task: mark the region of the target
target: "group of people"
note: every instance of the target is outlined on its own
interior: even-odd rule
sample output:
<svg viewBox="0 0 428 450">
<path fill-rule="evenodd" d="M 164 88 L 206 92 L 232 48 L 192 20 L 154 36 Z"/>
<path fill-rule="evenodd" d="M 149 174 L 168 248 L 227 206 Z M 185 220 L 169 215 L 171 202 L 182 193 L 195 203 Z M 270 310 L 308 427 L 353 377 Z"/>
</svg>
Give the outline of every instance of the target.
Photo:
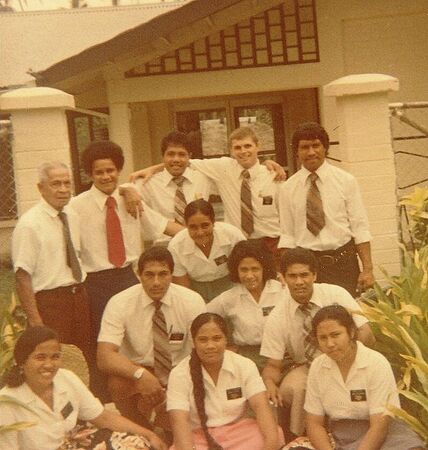
<svg viewBox="0 0 428 450">
<path fill-rule="evenodd" d="M 284 433 L 277 425 L 273 409 L 288 413 L 285 440 L 307 434 L 314 449 L 423 449 L 421 442 L 383 414 L 387 403 L 398 404 L 393 373 L 385 358 L 369 348 L 375 340 L 355 296 L 374 283 L 367 218 L 355 178 L 325 161 L 330 140 L 320 124 L 304 123 L 293 134 L 292 144 L 302 168 L 287 181 L 274 181 L 284 173 L 275 162 L 258 163 L 259 140 L 250 127 L 237 128 L 229 138 L 230 157 L 192 161 L 187 136 L 175 131 L 164 137 L 161 147 L 163 163 L 133 174 L 136 183 L 117 184 L 124 164 L 123 150 L 111 141 L 94 141 L 82 152 L 82 167 L 93 182 L 91 189 L 73 197 L 70 170 L 60 161 L 41 165 L 38 186 L 42 199 L 21 217 L 14 232 L 12 249 L 17 290 L 30 325 L 16 344 L 14 369 L 7 376 L 1 393 L 25 403 L 1 405 L 0 425 L 7 425 L 17 421 L 38 421 L 33 427 L 0 434 L 0 448 L 57 450 L 80 418 L 111 432 L 93 433 L 87 448 L 111 444 L 114 439 L 124 448 L 126 439 L 139 439 L 140 448 L 166 449 L 167 445 L 150 430 L 164 429 L 163 437 L 176 450 L 277 450 L 284 445 Z M 120 414 L 110 413 L 76 377 L 60 367 L 60 342 L 75 344 L 82 350 L 90 366 L 91 390 L 103 403 L 113 401 Z M 224 222 L 216 222 L 210 195 L 214 193 L 220 194 L 224 208 Z M 141 254 L 142 235 L 155 243 Z"/>
</svg>

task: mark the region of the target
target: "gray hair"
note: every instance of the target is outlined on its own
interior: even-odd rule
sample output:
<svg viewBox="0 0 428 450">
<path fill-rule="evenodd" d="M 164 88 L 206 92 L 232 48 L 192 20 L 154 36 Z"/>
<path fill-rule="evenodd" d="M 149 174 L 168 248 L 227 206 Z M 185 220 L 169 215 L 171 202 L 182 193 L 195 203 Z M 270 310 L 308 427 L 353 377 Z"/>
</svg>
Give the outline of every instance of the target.
<svg viewBox="0 0 428 450">
<path fill-rule="evenodd" d="M 38 180 L 40 183 L 48 180 L 49 176 L 49 172 L 54 169 L 58 169 L 60 168 L 65 169 L 70 172 L 70 169 L 68 165 L 60 161 L 51 161 L 49 162 L 45 162 L 41 164 L 38 168 Z"/>
</svg>

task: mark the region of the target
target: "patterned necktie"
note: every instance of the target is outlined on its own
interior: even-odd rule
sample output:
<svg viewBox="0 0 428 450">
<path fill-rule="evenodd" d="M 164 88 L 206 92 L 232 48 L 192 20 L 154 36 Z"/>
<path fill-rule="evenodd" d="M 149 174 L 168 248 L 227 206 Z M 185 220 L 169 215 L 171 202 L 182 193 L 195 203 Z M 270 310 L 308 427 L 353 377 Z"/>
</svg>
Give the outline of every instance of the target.
<svg viewBox="0 0 428 450">
<path fill-rule="evenodd" d="M 308 177 L 310 180 L 310 187 L 308 191 L 306 205 L 306 220 L 308 229 L 314 236 L 318 236 L 318 235 L 325 225 L 325 216 L 321 197 L 320 192 L 317 186 L 316 182 L 319 177 L 316 173 L 311 173 Z"/>
<path fill-rule="evenodd" d="M 120 221 L 116 211 L 116 201 L 113 197 L 109 196 L 106 201 L 107 210 L 106 211 L 106 224 L 107 244 L 109 261 L 116 267 L 122 267 L 126 260 L 125 249 Z"/>
<path fill-rule="evenodd" d="M 187 204 L 184 194 L 183 189 L 183 185 L 185 178 L 184 176 L 178 176 L 173 178 L 173 180 L 177 187 L 175 194 L 174 203 L 174 214 L 175 222 L 184 225 L 185 221 L 184 220 L 184 211 Z"/>
<path fill-rule="evenodd" d="M 169 338 L 165 317 L 161 309 L 162 302 L 153 302 L 155 309 L 152 320 L 153 343 L 154 361 L 154 371 L 157 378 L 158 378 L 162 385 L 166 386 L 168 377 L 172 367 L 172 363 L 170 351 Z"/>
<path fill-rule="evenodd" d="M 249 237 L 253 233 L 254 229 L 254 223 L 252 203 L 251 192 L 251 188 L 249 183 L 250 179 L 250 172 L 246 169 L 242 171 L 241 196 L 241 228 L 246 236 Z"/>
<path fill-rule="evenodd" d="M 82 279 L 82 273 L 81 269 L 71 238 L 70 230 L 66 213 L 62 211 L 58 213 L 58 215 L 63 225 L 63 232 L 66 244 L 66 251 L 67 265 L 71 268 L 72 274 L 76 281 L 80 283 Z"/>
<path fill-rule="evenodd" d="M 316 344 L 312 335 L 312 320 L 311 311 L 315 309 L 316 305 L 310 302 L 307 304 L 303 304 L 299 306 L 299 308 L 303 315 L 303 322 L 304 344 L 304 354 L 308 364 L 312 362 L 318 350 Z"/>
</svg>

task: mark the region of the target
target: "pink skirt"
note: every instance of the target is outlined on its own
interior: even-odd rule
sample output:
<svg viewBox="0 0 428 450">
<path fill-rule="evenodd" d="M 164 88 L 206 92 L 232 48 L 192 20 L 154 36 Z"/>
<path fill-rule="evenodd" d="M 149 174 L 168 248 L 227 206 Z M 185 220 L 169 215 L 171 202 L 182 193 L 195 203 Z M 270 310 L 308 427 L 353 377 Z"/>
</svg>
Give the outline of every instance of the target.
<svg viewBox="0 0 428 450">
<path fill-rule="evenodd" d="M 247 450 L 251 448 L 251 450 L 262 450 L 264 446 L 263 436 L 256 421 L 250 418 L 246 418 L 234 423 L 222 426 L 209 428 L 209 432 L 216 442 L 222 446 L 224 450 Z M 200 427 L 192 432 L 193 439 L 196 450 L 208 450 L 208 448 L 204 433 Z M 285 444 L 282 431 L 278 426 L 278 433 L 279 447 Z M 176 450 L 175 446 L 171 446 L 169 450 Z"/>
</svg>

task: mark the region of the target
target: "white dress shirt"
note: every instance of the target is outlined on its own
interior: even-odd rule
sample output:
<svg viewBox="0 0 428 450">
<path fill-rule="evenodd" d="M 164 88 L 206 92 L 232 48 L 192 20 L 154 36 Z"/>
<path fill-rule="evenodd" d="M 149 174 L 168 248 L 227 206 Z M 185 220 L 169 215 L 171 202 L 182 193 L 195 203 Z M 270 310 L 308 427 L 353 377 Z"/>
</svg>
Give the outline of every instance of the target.
<svg viewBox="0 0 428 450">
<path fill-rule="evenodd" d="M 208 418 L 207 427 L 217 427 L 231 423 L 243 417 L 246 410 L 247 402 L 252 396 L 266 390 L 264 383 L 254 362 L 236 353 L 226 350 L 216 385 L 202 366 L 202 373 L 205 390 L 205 410 Z M 187 357 L 176 367 L 171 371 L 168 382 L 167 395 L 167 410 L 180 410 L 189 412 L 192 429 L 199 428 L 200 423 L 193 395 L 193 384 L 191 379 L 189 363 L 190 357 Z M 230 398 L 232 393 L 235 394 L 234 398 Z"/>
<path fill-rule="evenodd" d="M 254 231 L 249 238 L 272 237 L 278 237 L 280 233 L 279 224 L 278 201 L 278 191 L 281 184 L 274 181 L 275 174 L 262 165 L 258 161 L 255 165 L 249 169 L 251 193 L 254 223 Z M 191 160 L 191 166 L 201 172 L 214 181 L 222 199 L 224 206 L 225 214 L 224 221 L 241 229 L 241 196 L 242 172 L 244 169 L 236 160 L 229 157 L 218 158 L 199 160 Z"/>
<path fill-rule="evenodd" d="M 282 185 L 279 194 L 279 207 L 281 230 L 281 236 L 278 246 L 282 248 L 290 248 L 301 247 L 317 251 L 334 250 L 344 245 L 354 237 L 356 245 L 371 240 L 367 215 L 362 200 L 359 186 L 354 176 L 347 172 L 324 161 L 316 172 L 318 176 L 317 185 L 321 195 L 325 217 L 325 225 L 318 236 L 314 236 L 306 227 L 306 199 L 310 184 L 308 177 L 312 173 L 303 167 Z"/>
<path fill-rule="evenodd" d="M 5 433 L 0 433 L 0 449 L 5 450 L 57 450 L 68 432 L 74 428 L 78 420 L 90 421 L 97 418 L 104 410 L 103 405 L 93 395 L 79 378 L 71 371 L 60 368 L 54 378 L 53 399 L 53 409 L 49 408 L 47 404 L 31 390 L 29 386 L 25 383 L 16 388 L 6 387 L 0 390 L 0 395 L 8 396 L 25 404 L 28 409 L 11 403 L 1 403 L 0 426 L 7 425 L 22 421 L 35 422 L 34 426 L 18 431 L 13 431 Z"/>
<path fill-rule="evenodd" d="M 142 286 L 138 284 L 127 289 L 112 297 L 106 307 L 103 315 L 100 332 L 98 338 L 98 342 L 107 342 L 120 346 L 120 352 L 137 364 L 153 367 L 154 362 L 153 349 L 152 319 L 155 309 L 152 299 L 146 294 Z M 164 314 L 169 333 L 172 364 L 175 365 L 190 353 L 192 345 L 190 333 L 190 325 L 195 317 L 206 311 L 205 303 L 201 296 L 195 292 L 182 286 L 171 283 L 167 292 L 161 300 L 162 304 L 161 309 Z"/>
<path fill-rule="evenodd" d="M 58 215 L 58 211 L 50 205 L 42 198 L 38 203 L 21 216 L 14 230 L 12 238 L 12 256 L 15 272 L 20 268 L 31 274 L 32 287 L 35 292 L 71 285 L 76 283 L 70 268 L 67 264 L 66 251 L 66 244 L 64 236 L 63 225 Z M 79 217 L 67 206 L 63 209 L 67 215 L 72 242 L 78 257 L 80 253 Z M 82 272 L 82 281 L 86 275 Z"/>
<path fill-rule="evenodd" d="M 97 272 L 103 270 L 116 268 L 108 259 L 108 253 L 106 229 L 106 201 L 108 196 L 93 185 L 88 191 L 82 193 L 71 200 L 70 205 L 80 218 L 81 256 L 83 267 L 86 272 Z M 141 220 L 131 216 L 126 210 L 124 199 L 116 189 L 111 196 L 116 199 L 117 205 L 116 211 L 120 221 L 125 248 L 126 258 L 125 267 L 138 259 L 141 253 L 141 228 L 154 230 L 157 235 L 163 233 L 168 221 L 159 214 L 145 206 Z"/>
<path fill-rule="evenodd" d="M 387 403 L 400 409 L 400 404 L 395 379 L 390 365 L 384 356 L 377 352 L 364 346 L 361 342 L 357 342 L 357 354 L 345 381 L 335 361 L 324 354 L 320 356 L 313 361 L 309 370 L 306 395 L 304 408 L 309 413 L 321 416 L 325 415 L 334 420 L 348 419 L 363 420 L 368 420 L 371 415 L 385 413 Z M 358 397 L 358 401 L 352 401 L 353 397 Z"/>
<path fill-rule="evenodd" d="M 263 330 L 268 317 L 276 305 L 284 301 L 285 291 L 281 283 L 275 280 L 267 280 L 258 303 L 251 294 L 242 284 L 238 284 L 230 289 L 224 292 L 212 300 L 207 305 L 207 310 L 230 320 L 233 327 L 233 342 L 238 345 L 260 345 L 262 340 Z"/>
<path fill-rule="evenodd" d="M 282 360 L 286 351 L 289 353 L 295 363 L 305 363 L 306 361 L 304 350 L 303 328 L 304 316 L 299 308 L 300 304 L 293 299 L 287 289 L 285 297 L 285 301 L 280 303 L 272 312 L 269 316 L 265 324 L 260 354 L 266 357 L 277 360 Z M 311 312 L 312 318 L 319 308 L 330 305 L 338 304 L 344 307 L 351 312 L 356 311 L 361 312 L 361 308 L 354 298 L 343 288 L 332 284 L 314 283 L 313 288 L 313 294 L 309 302 L 315 304 L 318 308 L 314 308 Z M 368 321 L 364 316 L 357 314 L 353 314 L 353 318 L 358 329 Z"/>
<path fill-rule="evenodd" d="M 156 174 L 143 184 L 141 180 L 136 181 L 135 186 L 141 195 L 145 203 L 159 213 L 165 218 L 174 222 L 175 196 L 177 185 L 173 180 L 173 176 L 165 169 Z M 204 199 L 208 201 L 210 194 L 214 193 L 214 186 L 208 178 L 200 172 L 187 167 L 183 174 L 185 178 L 182 187 L 184 196 L 187 204 L 198 199 Z M 155 243 L 168 242 L 171 238 L 164 234 Z"/>
<path fill-rule="evenodd" d="M 246 239 L 241 230 L 229 224 L 220 222 L 215 222 L 213 231 L 214 235 L 212 247 L 209 255 L 207 258 L 202 251 L 195 243 L 188 233 L 188 229 L 181 230 L 168 244 L 168 249 L 172 254 L 174 261 L 174 270 L 173 275 L 179 277 L 188 274 L 191 279 L 201 282 L 212 281 L 224 277 L 228 274 L 227 260 L 232 250 L 236 243 Z"/>
</svg>

